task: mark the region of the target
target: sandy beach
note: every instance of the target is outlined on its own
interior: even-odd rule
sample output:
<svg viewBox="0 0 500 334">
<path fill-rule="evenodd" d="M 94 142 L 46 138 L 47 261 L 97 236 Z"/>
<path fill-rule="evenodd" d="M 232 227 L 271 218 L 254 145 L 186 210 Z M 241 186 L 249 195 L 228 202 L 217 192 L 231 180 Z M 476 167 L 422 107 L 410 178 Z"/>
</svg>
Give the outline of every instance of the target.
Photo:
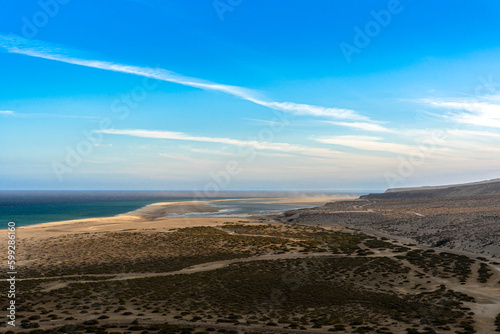
<svg viewBox="0 0 500 334">
<path fill-rule="evenodd" d="M 72 220 L 39 224 L 19 227 L 16 229 L 18 238 L 42 238 L 56 236 L 63 234 L 68 234 L 127 231 L 148 229 L 160 231 L 167 231 L 174 228 L 179 228 L 197 226 L 214 226 L 226 221 L 231 222 L 237 222 L 240 218 L 189 217 L 164 217 L 169 213 L 193 212 L 187 208 L 212 210 L 214 208 L 200 202 L 191 202 L 156 203 L 134 211 L 112 217 L 103 217 Z M 7 230 L 2 230 L 2 235 L 6 235 Z M 2 237 L 2 241 L 5 242 L 5 237 Z"/>
<path fill-rule="evenodd" d="M 187 213 L 215 213 L 221 209 L 209 203 L 228 200 L 216 200 L 213 201 L 158 202 L 144 207 L 137 210 L 112 217 L 100 217 L 53 222 L 19 227 L 17 229 L 17 238 L 41 238 L 57 236 L 64 234 L 107 232 L 142 230 L 168 231 L 171 229 L 198 226 L 215 226 L 225 222 L 236 222 L 241 221 L 250 222 L 258 222 L 254 219 L 246 217 L 201 217 L 181 216 Z M 264 203 L 272 203 L 302 205 L 323 205 L 332 201 L 343 200 L 347 198 L 307 197 L 303 198 L 280 198 L 274 199 L 266 198 L 258 199 Z M 0 231 L 2 237 L 2 243 L 5 243 L 7 230 Z"/>
<path fill-rule="evenodd" d="M 357 198 L 355 197 L 346 197 L 342 198 L 336 197 L 306 197 L 304 198 L 286 198 L 278 199 L 271 201 L 267 202 L 270 203 L 288 204 L 311 205 L 315 205 L 320 206 L 325 204 L 331 202 L 346 200 L 352 200 Z"/>
</svg>

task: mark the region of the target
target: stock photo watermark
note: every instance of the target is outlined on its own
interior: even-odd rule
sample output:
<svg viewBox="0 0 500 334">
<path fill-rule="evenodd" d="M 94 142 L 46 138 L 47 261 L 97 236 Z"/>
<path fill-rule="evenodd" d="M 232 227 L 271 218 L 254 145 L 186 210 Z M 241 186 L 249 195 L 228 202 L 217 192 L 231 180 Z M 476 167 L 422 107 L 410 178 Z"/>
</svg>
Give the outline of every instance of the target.
<svg viewBox="0 0 500 334">
<path fill-rule="evenodd" d="M 209 172 L 209 176 L 211 181 L 207 182 L 201 190 L 197 189 L 195 191 L 195 198 L 200 199 L 213 197 L 219 194 L 219 192 L 228 188 L 233 178 L 241 173 L 245 164 L 250 163 L 256 159 L 259 152 L 259 148 L 249 143 L 248 145 L 238 147 L 238 154 L 241 155 L 241 159 L 234 159 L 227 162 L 222 170 Z M 290 125 L 290 115 L 274 110 L 275 116 L 269 121 L 268 126 L 260 129 L 256 137 L 247 138 L 249 142 L 260 143 L 271 143 L 275 140 L 275 135 L 285 130 L 286 126 Z"/>
<path fill-rule="evenodd" d="M 479 76 L 478 79 L 479 80 L 481 84 L 477 86 L 476 87 L 474 91 L 476 97 L 479 96 L 484 95 L 483 91 L 490 94 L 493 95 L 498 93 L 497 88 L 498 86 L 500 89 L 500 82 L 494 82 L 493 79 L 493 75 L 491 74 L 486 77 L 482 76 Z"/>
<path fill-rule="evenodd" d="M 229 12 L 233 12 L 236 7 L 240 5 L 243 1 L 244 0 L 214 0 L 212 4 L 220 20 L 220 21 L 224 21 L 226 13 Z"/>
<path fill-rule="evenodd" d="M 41 29 L 48 25 L 51 19 L 58 15 L 62 7 L 70 2 L 72 0 L 41 0 L 37 2 L 39 9 L 29 18 L 25 16 L 21 17 L 22 23 L 21 33 L 24 38 L 29 39 L 35 38 Z"/>
<path fill-rule="evenodd" d="M 415 150 L 411 152 L 406 156 L 398 156 L 399 161 L 397 169 L 394 171 L 386 171 L 384 174 L 385 179 L 389 188 L 394 188 L 402 185 L 409 178 L 414 175 L 417 168 L 425 163 L 436 151 L 438 146 L 445 142 L 449 135 L 447 131 L 441 130 L 436 130 L 431 133 L 430 137 L 424 140 L 422 145 L 421 145 Z M 474 88 L 474 97 L 466 103 L 469 109 L 474 109 L 480 103 L 476 100 L 486 95 L 485 94 L 495 95 L 500 84 L 493 81 L 493 75 L 486 76 L 478 76 L 479 85 Z M 456 120 L 453 123 L 463 125 Z"/>
<path fill-rule="evenodd" d="M 369 21 L 361 28 L 357 25 L 353 29 L 355 33 L 352 42 L 348 43 L 343 41 L 338 45 L 347 63 L 351 63 L 353 54 L 360 54 L 363 49 L 367 48 L 376 37 L 380 35 L 384 28 L 388 27 L 392 21 L 394 16 L 398 15 L 403 11 L 404 7 L 399 0 L 389 0 L 386 6 L 386 9 L 382 9 L 377 11 L 374 10 L 370 11 L 370 15 L 373 19 Z"/>
<path fill-rule="evenodd" d="M 8 290 L 6 294 L 9 300 L 7 310 L 8 326 L 16 326 L 16 277 L 17 273 L 16 264 L 16 227 L 14 222 L 8 222 L 8 230 L 7 237 L 8 235 L 7 258 L 7 274 L 9 278 L 7 278 L 8 286 Z"/>
<path fill-rule="evenodd" d="M 431 135 L 429 139 L 425 140 L 423 144 L 419 146 L 417 150 L 409 153 L 408 156 L 398 156 L 399 163 L 396 171 L 385 171 L 384 176 L 389 188 L 393 188 L 404 183 L 404 181 L 413 175 L 417 167 L 420 166 L 436 151 L 438 143 L 442 141 L 446 138 L 446 132 L 441 130 L 436 130 Z"/>
</svg>

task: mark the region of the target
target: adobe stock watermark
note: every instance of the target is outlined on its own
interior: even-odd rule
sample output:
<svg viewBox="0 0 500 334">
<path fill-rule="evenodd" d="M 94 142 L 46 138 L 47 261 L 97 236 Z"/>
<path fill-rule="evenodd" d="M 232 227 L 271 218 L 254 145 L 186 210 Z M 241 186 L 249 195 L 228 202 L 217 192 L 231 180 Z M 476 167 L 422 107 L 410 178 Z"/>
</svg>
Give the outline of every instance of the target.
<svg viewBox="0 0 500 334">
<path fill-rule="evenodd" d="M 386 171 L 384 175 L 389 188 L 393 188 L 404 183 L 405 180 L 413 175 L 417 167 L 422 165 L 436 150 L 439 143 L 446 139 L 447 135 L 445 131 L 441 130 L 436 130 L 431 134 L 430 138 L 424 141 L 424 143 L 415 150 L 409 153 L 407 157 L 401 156 L 398 157 L 399 163 L 396 172 Z"/>
<path fill-rule="evenodd" d="M 62 6 L 68 4 L 71 0 L 40 0 L 36 3 L 40 9 L 33 14 L 31 18 L 24 16 L 21 18 L 23 24 L 21 29 L 21 33 L 24 38 L 29 39 L 35 38 L 41 29 L 48 25 L 51 19 L 58 15 Z"/>
<path fill-rule="evenodd" d="M 401 13 L 404 8 L 399 0 L 389 0 L 387 4 L 386 9 L 382 9 L 378 11 L 373 10 L 369 13 L 373 19 L 367 22 L 362 29 L 356 25 L 353 30 L 355 32 L 352 43 L 348 43 L 343 41 L 338 45 L 347 63 L 351 63 L 353 54 L 360 54 L 362 50 L 369 46 L 374 38 L 380 35 L 383 29 L 387 27 L 392 21 L 393 17 Z"/>
<path fill-rule="evenodd" d="M 482 76 L 479 76 L 478 79 L 481 84 L 477 86 L 476 87 L 474 91 L 475 96 L 477 97 L 487 95 L 483 93 L 485 91 L 491 95 L 493 95 L 497 94 L 497 87 L 500 87 L 500 82 L 494 82 L 493 79 L 493 75 L 491 74 L 486 77 Z"/>
<path fill-rule="evenodd" d="M 114 123 L 111 117 L 105 117 L 99 120 L 99 124 L 97 128 L 92 130 L 86 130 L 82 131 L 83 139 L 73 146 L 66 145 L 64 159 L 52 162 L 52 170 L 61 184 L 65 175 L 71 173 L 85 161 L 85 158 L 91 155 L 95 148 L 103 144 L 104 138 L 103 132 L 114 127 Z M 148 78 L 144 78 L 141 85 L 135 86 L 131 91 L 116 98 L 111 104 L 110 108 L 112 113 L 116 114 L 117 120 L 125 120 L 129 115 L 131 110 L 136 109 L 142 101 L 146 99 L 149 92 L 155 89 L 159 86 L 160 80 Z"/>
<path fill-rule="evenodd" d="M 226 13 L 231 12 L 244 1 L 242 0 L 214 0 L 212 4 L 220 20 L 220 21 L 224 21 Z"/>
<path fill-rule="evenodd" d="M 7 225 L 8 232 L 7 265 L 7 274 L 10 278 L 7 278 L 8 285 L 7 296 L 9 300 L 7 310 L 8 325 L 15 327 L 16 325 L 16 277 L 17 273 L 16 264 L 16 224 L 13 222 L 9 222 Z"/>
</svg>

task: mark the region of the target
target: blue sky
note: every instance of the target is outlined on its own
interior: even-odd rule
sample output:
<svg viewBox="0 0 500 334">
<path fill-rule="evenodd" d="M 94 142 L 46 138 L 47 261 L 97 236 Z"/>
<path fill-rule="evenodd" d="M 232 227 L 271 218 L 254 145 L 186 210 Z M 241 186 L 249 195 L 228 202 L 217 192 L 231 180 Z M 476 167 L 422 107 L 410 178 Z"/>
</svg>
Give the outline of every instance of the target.
<svg viewBox="0 0 500 334">
<path fill-rule="evenodd" d="M 496 1 L 373 1 L 153 0 L 92 1 L 64 0 L 28 1 L 0 0 L 0 163 L 0 189 L 144 189 L 217 191 L 228 190 L 294 190 L 384 189 L 390 187 L 455 183 L 500 177 L 498 162 L 500 131 L 500 3 Z"/>
</svg>

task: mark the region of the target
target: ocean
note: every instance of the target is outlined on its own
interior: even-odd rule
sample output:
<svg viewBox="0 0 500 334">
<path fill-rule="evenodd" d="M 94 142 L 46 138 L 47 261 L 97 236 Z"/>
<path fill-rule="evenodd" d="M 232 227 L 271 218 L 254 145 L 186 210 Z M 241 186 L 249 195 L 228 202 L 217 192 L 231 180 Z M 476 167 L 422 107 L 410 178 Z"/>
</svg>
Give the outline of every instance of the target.
<svg viewBox="0 0 500 334">
<path fill-rule="evenodd" d="M 18 226 L 23 226 L 43 223 L 85 218 L 108 217 L 132 211 L 153 203 L 163 202 L 189 201 L 198 199 L 193 192 L 177 191 L 162 192 L 158 191 L 0 191 L 0 228 L 6 228 L 8 222 L 13 221 Z M 223 192 L 212 198 L 203 198 L 203 200 L 218 199 L 228 199 L 224 201 L 219 201 L 212 203 L 223 210 L 217 213 L 200 213 L 186 214 L 192 216 L 217 216 L 246 215 L 257 212 L 261 213 L 310 207 L 313 205 L 300 205 L 263 203 L 257 199 L 248 198 L 277 197 L 288 197 L 291 193 L 261 192 Z M 329 196 L 329 192 L 316 195 Z M 342 194 L 347 197 L 354 194 Z"/>
<path fill-rule="evenodd" d="M 179 193 L 123 191 L 0 191 L 0 228 L 5 228 L 8 221 L 16 222 L 16 226 L 21 226 L 76 219 L 113 216 L 132 211 L 156 202 L 168 202 L 193 200 L 193 198 L 184 193 Z"/>
</svg>

